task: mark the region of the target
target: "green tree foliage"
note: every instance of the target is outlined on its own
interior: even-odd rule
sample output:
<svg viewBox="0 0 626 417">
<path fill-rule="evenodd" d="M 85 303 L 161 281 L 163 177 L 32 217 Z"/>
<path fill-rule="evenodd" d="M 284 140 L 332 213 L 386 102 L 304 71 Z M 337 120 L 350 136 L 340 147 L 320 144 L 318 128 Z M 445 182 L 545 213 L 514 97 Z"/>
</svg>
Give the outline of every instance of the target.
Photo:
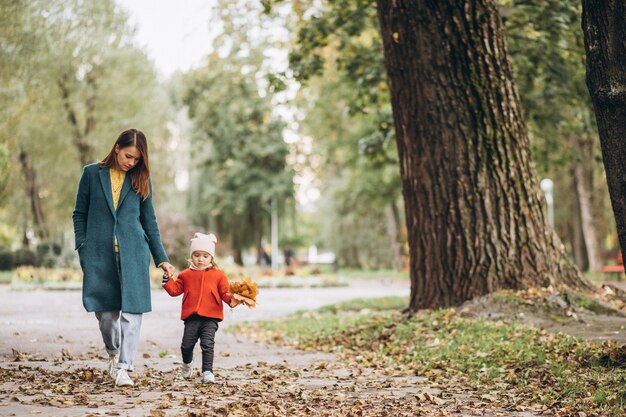
<svg viewBox="0 0 626 417">
<path fill-rule="evenodd" d="M 503 9 L 508 41 L 523 108 L 531 137 L 533 156 L 539 175 L 553 178 L 556 186 L 557 209 L 556 228 L 560 235 L 573 252 L 579 266 L 586 268 L 587 264 L 578 257 L 594 256 L 588 253 L 582 255 L 576 251 L 576 228 L 584 227 L 587 252 L 596 252 L 595 247 L 612 228 L 604 214 L 610 210 L 599 146 L 596 141 L 597 133 L 593 110 L 585 82 L 585 56 L 581 26 L 581 4 L 577 1 L 514 1 L 505 2 Z M 589 224 L 589 219 L 580 219 L 581 208 L 590 211 L 587 216 L 593 218 L 593 224 Z M 601 260 L 595 260 L 596 268 Z M 598 229 L 597 237 L 594 229 Z"/>
<path fill-rule="evenodd" d="M 576 151 L 575 147 L 568 145 L 565 138 L 573 136 L 595 136 L 595 123 L 593 122 L 591 102 L 585 84 L 585 70 L 583 38 L 580 26 L 581 12 L 580 2 L 571 0 L 563 1 L 549 0 L 547 1 L 512 1 L 506 8 L 505 26 L 508 42 L 527 122 L 533 134 L 533 152 L 535 161 L 540 172 L 545 172 L 551 166 L 568 164 Z"/>
<path fill-rule="evenodd" d="M 507 36 L 523 107 L 528 122 L 534 159 L 540 174 L 555 179 L 557 196 L 557 231 L 573 251 L 573 224 L 580 229 L 573 213 L 579 204 L 572 178 L 574 163 L 584 161 L 592 163 L 584 169 L 591 184 L 596 225 L 607 229 L 602 215 L 607 201 L 598 148 L 593 144 L 596 133 L 590 103 L 584 81 L 584 55 L 580 25 L 580 3 L 575 1 L 528 1 L 504 0 L 500 2 L 502 15 L 505 19 Z M 290 67 L 295 78 L 314 90 L 319 84 L 329 81 L 348 86 L 343 103 L 354 123 L 359 123 L 360 114 L 379 115 L 360 122 L 370 123 L 370 134 L 361 138 L 359 149 L 340 133 L 338 143 L 345 145 L 347 151 L 368 150 L 369 155 L 380 154 L 377 150 L 394 147 L 386 142 L 393 138 L 393 132 L 382 49 L 379 37 L 375 3 L 373 0 L 354 0 L 341 2 L 325 2 L 315 7 L 306 2 L 292 2 L 295 10 L 307 10 L 297 22 L 295 43 L 290 54 Z M 263 2 L 268 10 L 279 8 L 286 2 L 281 0 Z M 333 108 L 335 102 L 325 103 L 328 94 L 320 94 L 318 105 Z M 322 149 L 328 137 L 313 134 Z M 318 118 L 312 124 L 316 131 L 323 122 Z M 333 112 L 328 112 L 329 119 L 336 116 Z"/>
<path fill-rule="evenodd" d="M 305 115 L 300 122 L 300 131 L 314 139 L 313 155 L 309 157 L 323 197 L 317 206 L 321 216 L 328 220 L 322 231 L 323 242 L 336 252 L 340 266 L 368 268 L 389 268 L 402 264 L 404 226 L 400 206 L 400 185 L 392 117 L 376 11 L 373 2 L 363 1 L 344 2 L 325 2 L 323 7 L 306 19 L 298 11 L 308 10 L 307 15 L 311 14 L 311 5 L 306 2 L 292 2 L 293 7 L 300 19 L 294 23 L 295 44 L 289 56 L 290 68 L 295 79 L 303 84 L 297 104 Z M 267 8 L 278 7 L 280 2 L 266 2 Z"/>
<path fill-rule="evenodd" d="M 348 83 L 334 77 L 331 70 L 326 77 L 317 77 L 309 81 L 301 101 L 301 107 L 306 108 L 306 116 L 301 122 L 301 129 L 303 133 L 312 137 L 315 142 L 314 150 L 309 159 L 319 183 L 322 197 L 318 205 L 319 215 L 325 219 L 322 243 L 335 251 L 340 266 L 373 269 L 395 267 L 398 254 L 394 252 L 394 242 L 390 243 L 389 227 L 393 229 L 403 227 L 401 219 L 396 224 L 388 223 L 387 219 L 400 197 L 399 172 L 397 168 L 395 142 L 389 140 L 387 115 L 379 112 L 349 114 L 345 111 L 353 92 Z M 310 97 L 316 98 L 308 103 Z"/>
<path fill-rule="evenodd" d="M 168 133 L 165 127 L 169 111 L 168 99 L 161 91 L 153 66 L 144 53 L 132 44 L 133 32 L 127 24 L 127 17 L 112 0 L 97 2 L 46 0 L 5 2 L 0 7 L 2 49 L 0 62 L 0 113 L 0 142 L 6 146 L 9 154 L 7 191 L 12 197 L 1 202 L 0 219 L 24 229 L 33 224 L 32 205 L 39 204 L 45 224 L 38 224 L 38 229 L 47 229 L 53 237 L 69 230 L 76 183 L 83 164 L 98 161 L 109 150 L 118 133 L 129 126 L 138 127 L 145 131 L 150 139 L 153 161 L 163 154 Z M 25 177 L 25 167 L 36 177 L 35 192 L 26 195 L 30 180 Z M 155 176 L 165 177 L 164 170 L 155 170 Z"/>
<path fill-rule="evenodd" d="M 272 96 L 261 89 L 256 75 L 259 70 L 253 55 L 240 54 L 241 50 L 234 48 L 227 57 L 220 58 L 216 53 L 209 57 L 209 64 L 205 67 L 188 73 L 185 78 L 183 101 L 188 107 L 194 130 L 191 140 L 191 184 L 189 198 L 190 217 L 195 224 L 218 232 L 224 238 L 228 237 L 236 254 L 251 246 L 259 245 L 262 237 L 268 231 L 270 202 L 275 199 L 283 204 L 289 200 L 293 205 L 293 171 L 285 164 L 289 149 L 282 136 L 284 123 L 272 114 Z"/>
</svg>

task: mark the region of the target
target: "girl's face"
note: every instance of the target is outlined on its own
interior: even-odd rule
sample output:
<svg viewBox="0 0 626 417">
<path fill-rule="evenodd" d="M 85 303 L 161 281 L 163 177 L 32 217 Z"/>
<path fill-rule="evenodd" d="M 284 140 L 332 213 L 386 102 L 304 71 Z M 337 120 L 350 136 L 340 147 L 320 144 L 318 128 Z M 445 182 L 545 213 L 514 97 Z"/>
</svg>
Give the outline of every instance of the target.
<svg viewBox="0 0 626 417">
<path fill-rule="evenodd" d="M 192 261 L 193 265 L 200 269 L 204 269 L 211 266 L 213 257 L 209 253 L 205 251 L 194 251 L 192 254 Z"/>
<path fill-rule="evenodd" d="M 137 165 L 141 158 L 141 154 L 138 149 L 134 146 L 129 146 L 122 148 L 117 145 L 115 146 L 116 160 L 117 168 L 126 172 L 130 170 Z"/>
</svg>

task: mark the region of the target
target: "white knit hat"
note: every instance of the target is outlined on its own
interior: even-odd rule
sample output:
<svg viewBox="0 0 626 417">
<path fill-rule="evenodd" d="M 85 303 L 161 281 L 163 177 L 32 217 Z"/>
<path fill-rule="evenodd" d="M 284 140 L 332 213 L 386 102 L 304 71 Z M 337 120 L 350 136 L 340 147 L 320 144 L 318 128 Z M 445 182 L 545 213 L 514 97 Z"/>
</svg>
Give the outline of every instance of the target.
<svg viewBox="0 0 626 417">
<path fill-rule="evenodd" d="M 217 240 L 216 236 L 212 233 L 207 235 L 202 233 L 197 232 L 191 240 L 191 244 L 190 251 L 192 253 L 196 251 L 204 251 L 209 253 L 213 257 L 215 257 L 215 247 Z"/>
</svg>

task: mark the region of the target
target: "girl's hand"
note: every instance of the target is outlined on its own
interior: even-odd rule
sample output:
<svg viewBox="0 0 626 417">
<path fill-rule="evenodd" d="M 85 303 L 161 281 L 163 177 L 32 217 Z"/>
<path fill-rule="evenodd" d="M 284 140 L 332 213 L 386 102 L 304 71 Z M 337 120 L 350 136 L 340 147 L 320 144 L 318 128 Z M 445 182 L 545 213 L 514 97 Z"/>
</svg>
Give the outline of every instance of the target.
<svg viewBox="0 0 626 417">
<path fill-rule="evenodd" d="M 234 298 L 231 298 L 230 305 L 231 308 L 233 308 L 240 304 L 242 302 Z"/>
<path fill-rule="evenodd" d="M 164 270 L 166 274 L 170 277 L 174 276 L 175 272 L 175 267 L 168 262 L 163 262 L 160 267 Z"/>
</svg>

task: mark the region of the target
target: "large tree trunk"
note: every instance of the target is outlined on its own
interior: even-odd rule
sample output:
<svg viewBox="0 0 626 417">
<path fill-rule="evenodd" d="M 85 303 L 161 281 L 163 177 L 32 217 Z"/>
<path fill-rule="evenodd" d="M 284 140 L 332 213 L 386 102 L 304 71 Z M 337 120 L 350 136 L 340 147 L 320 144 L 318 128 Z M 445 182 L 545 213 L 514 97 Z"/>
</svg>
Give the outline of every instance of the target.
<svg viewBox="0 0 626 417">
<path fill-rule="evenodd" d="M 583 9 L 582 24 L 585 40 L 587 71 L 586 81 L 592 100 L 596 116 L 606 176 L 620 244 L 623 256 L 626 252 L 626 69 L 626 4 L 621 0 L 583 0 Z"/>
<path fill-rule="evenodd" d="M 377 0 L 399 153 L 410 248 L 411 290 L 410 310 L 459 304 L 469 299 L 500 289 L 565 284 L 573 286 L 588 285 L 564 252 L 563 246 L 545 220 L 537 180 L 531 167 L 529 143 L 509 62 L 501 23 L 494 1 L 482 0 L 431 1 L 421 0 Z"/>
<path fill-rule="evenodd" d="M 19 158 L 25 180 L 26 188 L 26 192 L 31 204 L 31 210 L 35 226 L 35 233 L 41 238 L 45 239 L 48 235 L 39 194 L 39 184 L 38 184 L 36 172 L 30 161 L 29 155 L 22 149 L 20 149 Z"/>
</svg>

